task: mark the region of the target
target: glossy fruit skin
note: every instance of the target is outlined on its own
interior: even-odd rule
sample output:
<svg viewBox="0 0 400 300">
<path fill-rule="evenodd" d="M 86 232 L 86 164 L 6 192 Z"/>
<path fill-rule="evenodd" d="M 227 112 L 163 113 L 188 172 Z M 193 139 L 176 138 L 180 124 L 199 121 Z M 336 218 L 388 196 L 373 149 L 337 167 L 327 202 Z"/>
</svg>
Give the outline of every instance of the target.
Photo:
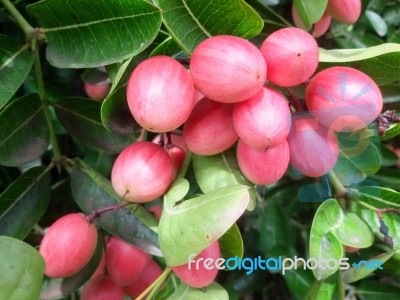
<svg viewBox="0 0 400 300">
<path fill-rule="evenodd" d="M 152 132 L 166 132 L 174 130 L 183 124 L 189 116 L 194 104 L 194 86 L 191 76 L 182 65 L 172 58 L 165 56 L 155 56 L 140 63 L 133 72 L 129 79 L 127 89 L 127 98 L 130 111 L 137 122 L 145 129 Z"/>
<path fill-rule="evenodd" d="M 314 38 L 307 32 L 298 28 L 291 27 L 278 30 L 268 36 L 261 46 L 261 51 L 268 65 L 268 69 L 267 80 L 276 85 L 287 87 L 298 85 L 310 78 L 317 68 L 319 60 L 319 51 L 318 46 Z"/>
<path fill-rule="evenodd" d="M 231 104 L 222 103 L 204 98 L 197 103 L 192 112 L 183 129 L 183 137 L 187 146 L 193 153 L 201 155 L 212 155 L 220 153 L 228 149 L 237 141 L 238 137 L 233 124 L 232 114 L 234 106 Z"/>
<path fill-rule="evenodd" d="M 96 276 L 104 274 L 106 266 L 106 255 L 104 250 L 102 253 L 102 255 L 100 261 L 98 265 L 98 266 L 95 271 L 92 275 L 91 278 L 98 277 Z"/>
<path fill-rule="evenodd" d="M 330 67 L 316 74 L 311 80 L 306 90 L 306 104 L 309 110 L 312 114 L 320 123 L 326 127 L 336 131 L 351 131 L 361 129 L 365 127 L 378 117 L 382 109 L 383 101 L 381 93 L 375 82 L 367 75 L 362 72 L 352 68 L 346 67 Z"/>
<path fill-rule="evenodd" d="M 243 101 L 257 93 L 265 83 L 267 71 L 267 66 L 258 48 L 245 39 L 234 36 L 221 35 L 211 37 L 205 40 L 198 45 L 193 52 L 190 64 L 191 74 L 194 82 L 197 89 L 207 97 L 216 101 L 227 103 L 231 103 Z"/>
<path fill-rule="evenodd" d="M 103 100 L 107 97 L 108 93 L 110 90 L 110 83 L 107 81 L 95 85 L 93 84 L 88 83 L 84 82 L 84 88 L 85 92 L 88 96 L 90 98 L 94 100 L 98 100 L 102 101 Z"/>
<path fill-rule="evenodd" d="M 323 35 L 327 32 L 330 26 L 332 17 L 326 12 L 322 15 L 322 16 L 317 22 L 313 24 L 313 27 L 311 31 L 311 35 L 315 38 L 321 37 Z M 304 24 L 300 18 L 300 17 L 295 7 L 295 5 L 292 5 L 292 11 L 291 9 L 292 17 L 293 21 L 296 26 L 297 27 L 306 30 Z"/>
<path fill-rule="evenodd" d="M 124 293 L 123 289 L 116 284 L 111 278 L 106 275 L 99 275 L 89 280 L 86 284 L 82 290 L 80 297 L 81 300 L 124 300 Z"/>
<path fill-rule="evenodd" d="M 362 6 L 361 0 L 329 0 L 326 11 L 330 15 L 336 20 L 343 23 L 352 24 L 356 22 L 359 18 L 361 14 L 361 10 Z"/>
<path fill-rule="evenodd" d="M 329 131 L 321 125 L 309 114 L 301 114 L 292 115 L 292 123 L 291 130 L 288 137 L 288 141 L 290 152 L 290 164 L 300 173 L 310 177 L 319 177 L 327 173 L 334 168 L 338 158 L 338 142 L 335 135 L 332 131 Z"/>
<path fill-rule="evenodd" d="M 113 166 L 111 176 L 111 180 L 114 190 L 122 197 L 128 201 L 139 203 L 149 202 L 164 194 L 167 189 L 173 180 L 174 168 L 172 161 L 170 157 L 165 149 L 151 142 L 136 142 L 123 150 L 117 158 Z"/>
<path fill-rule="evenodd" d="M 249 146 L 240 139 L 237 146 L 236 154 L 239 167 L 244 176 L 250 181 L 255 184 L 262 185 L 266 185 L 274 183 L 281 179 L 284 175 L 289 164 L 289 149 L 288 144 L 285 140 L 280 144 L 265 151 L 253 148 Z"/>
<path fill-rule="evenodd" d="M 106 254 L 106 265 L 107 271 L 112 280 L 120 286 L 125 286 L 130 284 L 139 279 L 143 271 L 151 259 L 151 256 L 138 248 L 114 236 L 113 235 L 107 243 Z"/>
<path fill-rule="evenodd" d="M 199 269 L 196 269 L 195 264 L 196 263 L 192 263 L 190 271 L 188 268 L 188 263 L 180 266 L 172 267 L 173 272 L 185 283 L 190 286 L 194 288 L 200 288 L 205 287 L 212 283 L 215 279 L 218 273 L 218 268 L 213 268 L 210 270 L 206 269 L 202 263 L 199 264 Z M 201 252 L 193 259 L 196 260 L 200 258 L 204 259 L 209 258 L 214 260 L 219 259 L 221 255 L 218 241 L 215 241 Z"/>
<path fill-rule="evenodd" d="M 97 243 L 97 230 L 93 223 L 89 224 L 86 219 L 85 215 L 81 213 L 72 213 L 62 217 L 52 224 L 45 234 L 41 243 L 39 252 L 43 257 L 46 264 L 45 275 L 52 278 L 60 278 L 72 276 L 81 270 L 90 260 L 95 250 Z"/>
<path fill-rule="evenodd" d="M 157 263 L 152 260 L 151 260 L 143 271 L 139 279 L 130 285 L 125 287 L 124 289 L 125 293 L 129 295 L 130 297 L 134 298 L 138 297 L 141 293 L 145 291 L 145 289 L 153 283 L 162 273 L 163 272 L 161 268 Z"/>
<path fill-rule="evenodd" d="M 285 141 L 290 130 L 291 118 L 291 113 L 286 99 L 277 91 L 271 88 L 262 88 L 256 95 L 245 101 L 235 104 L 232 117 L 235 129 L 240 139 L 250 146 L 262 150 L 274 147 Z"/>
<path fill-rule="evenodd" d="M 165 145 L 164 147 L 170 156 L 172 160 L 174 167 L 174 179 L 179 172 L 182 166 L 186 156 L 188 149 L 185 144 L 183 137 L 178 135 L 171 134 L 171 139 L 172 145 L 168 145 L 166 139 L 166 137 L 164 141 Z M 153 139 L 153 143 L 160 144 L 160 135 L 158 135 Z"/>
</svg>

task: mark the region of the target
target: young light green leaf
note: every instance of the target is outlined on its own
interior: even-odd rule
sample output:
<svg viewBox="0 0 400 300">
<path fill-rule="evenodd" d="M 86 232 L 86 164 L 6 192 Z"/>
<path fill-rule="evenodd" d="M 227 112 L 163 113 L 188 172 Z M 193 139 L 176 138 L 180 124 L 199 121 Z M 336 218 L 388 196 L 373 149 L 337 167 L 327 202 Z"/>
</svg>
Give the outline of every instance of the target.
<svg viewBox="0 0 400 300">
<path fill-rule="evenodd" d="M 227 34 L 238 36 L 245 38 L 250 38 L 259 34 L 263 27 L 263 22 L 259 15 L 243 0 L 233 0 L 229 1 L 221 0 L 215 0 L 211 2 L 198 0 L 194 1 L 178 0 L 158 0 L 157 3 L 162 12 L 163 23 L 175 40 L 186 54 L 190 55 L 196 46 L 203 40 L 211 36 Z"/>
<path fill-rule="evenodd" d="M 3 78 L 0 82 L 0 109 L 4 107 L 9 100 L 17 91 L 24 81 L 32 67 L 33 63 L 33 55 L 28 50 L 27 44 L 25 45 L 21 45 L 15 40 L 8 36 L 0 34 L 0 78 Z"/>
<path fill-rule="evenodd" d="M 48 128 L 40 99 L 37 94 L 31 94 L 14 100 L 5 107 L 0 113 L 0 165 L 9 166 L 19 166 L 32 161 L 42 156 L 48 147 L 50 138 Z"/>
<path fill-rule="evenodd" d="M 66 98 L 68 99 L 63 99 L 54 104 L 57 116 L 61 123 L 72 136 L 94 146 L 102 149 L 110 153 L 117 153 L 121 151 L 136 140 L 136 136 L 132 135 L 128 136 L 124 136 L 113 134 L 106 130 L 101 121 L 100 116 L 101 104 L 96 101 L 92 101 L 86 98 Z"/>
<path fill-rule="evenodd" d="M 48 41 L 46 53 L 47 58 L 52 65 L 61 68 L 83 68 L 107 65 L 129 58 L 143 51 L 155 39 L 161 24 L 161 15 L 159 10 L 147 1 L 141 0 L 122 1 L 114 0 L 98 0 L 94 6 L 91 1 L 69 0 L 67 6 L 63 0 L 45 0 L 27 6 L 28 11 L 37 18 Z"/>
<path fill-rule="evenodd" d="M 294 0 L 294 4 L 298 12 L 301 19 L 307 30 L 311 29 L 312 24 L 316 23 L 322 16 L 325 11 L 327 6 L 328 0 L 318 0 L 314 1 L 300 0 Z"/>
<path fill-rule="evenodd" d="M 183 199 L 188 192 L 190 188 L 190 185 L 188 181 L 184 178 L 178 178 L 180 179 L 175 180 L 165 195 L 165 202 L 168 207 L 172 207 L 176 204 L 175 203 Z"/>
<path fill-rule="evenodd" d="M 400 60 L 400 44 L 392 43 L 386 43 L 378 45 L 363 49 L 326 50 L 321 48 L 319 57 L 320 63 L 320 68 L 326 68 L 341 65 L 350 67 L 354 67 L 370 76 L 378 85 L 384 85 L 400 80 L 400 66 L 391 62 Z"/>
<path fill-rule="evenodd" d="M 133 204 L 114 211 L 107 212 L 94 219 L 95 223 L 111 233 L 153 255 L 162 256 L 158 244 L 156 229 L 157 223 L 152 214 L 147 211 L 142 205 L 137 204 Z M 71 178 L 71 186 L 73 197 L 83 211 L 88 214 L 95 210 L 116 205 L 123 200 L 115 193 L 109 180 L 105 178 L 95 171 L 81 160 L 76 158 Z"/>
<path fill-rule="evenodd" d="M 203 289 L 192 288 L 183 283 L 178 287 L 175 292 L 168 297 L 168 300 L 181 300 L 179 299 L 196 300 L 204 299 L 211 300 L 228 300 L 229 298 L 227 291 L 223 287 L 214 281 L 213 283 Z"/>
<path fill-rule="evenodd" d="M 385 21 L 379 14 L 372 10 L 367 10 L 366 9 L 365 14 L 370 24 L 378 35 L 382 37 L 386 35 L 388 30 L 388 27 Z"/>
<path fill-rule="evenodd" d="M 166 261 L 167 265 L 174 266 L 185 264 L 191 254 L 198 254 L 209 245 L 221 237 L 236 221 L 244 213 L 249 201 L 249 187 L 241 185 L 234 185 L 221 188 L 207 194 L 190 199 L 176 205 L 169 203 L 165 200 L 163 213 L 159 225 L 159 240 L 161 249 Z M 175 251 L 179 248 L 179 252 Z"/>
<path fill-rule="evenodd" d="M 0 236 L 0 264 L 2 267 L 2 272 L 0 272 L 0 299 L 15 300 L 38 300 L 45 267 L 45 263 L 42 257 L 36 249 L 24 242 L 14 238 L 5 236 Z"/>
<path fill-rule="evenodd" d="M 244 250 L 242 237 L 239 229 L 237 225 L 235 223 L 219 240 L 219 245 L 221 253 L 221 257 L 225 258 L 226 259 L 233 257 L 238 257 L 241 259 L 243 256 Z"/>
<path fill-rule="evenodd" d="M 46 210 L 49 202 L 51 189 L 50 182 L 50 169 L 45 167 L 34 167 L 25 172 L 4 191 L 0 196 L 0 235 L 5 235 L 14 237 L 23 240 L 29 234 L 33 227 L 40 219 Z"/>
<path fill-rule="evenodd" d="M 382 187 L 374 186 L 361 186 L 356 189 L 350 191 L 349 196 L 351 198 L 355 198 L 359 200 L 363 201 L 377 208 L 400 208 L 400 193 L 392 189 Z"/>
</svg>

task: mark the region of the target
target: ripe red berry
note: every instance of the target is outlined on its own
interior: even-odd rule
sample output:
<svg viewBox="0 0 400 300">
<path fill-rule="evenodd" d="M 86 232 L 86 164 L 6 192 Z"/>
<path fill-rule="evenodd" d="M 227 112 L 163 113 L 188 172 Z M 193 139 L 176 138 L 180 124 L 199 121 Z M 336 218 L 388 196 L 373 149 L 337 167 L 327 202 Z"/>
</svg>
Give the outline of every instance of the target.
<svg viewBox="0 0 400 300">
<path fill-rule="evenodd" d="M 95 250 L 97 243 L 97 230 L 93 223 L 88 223 L 84 214 L 80 213 L 72 213 L 64 216 L 51 225 L 45 234 L 41 243 L 39 251 L 46 262 L 45 275 L 54 278 L 60 278 L 72 276 L 81 270 L 90 260 Z"/>
<path fill-rule="evenodd" d="M 360 16 L 361 12 L 362 5 L 361 0 L 328 0 L 327 10 L 328 14 L 332 16 L 336 20 L 343 23 L 352 24 L 356 22 Z"/>
<path fill-rule="evenodd" d="M 378 87 L 370 77 L 358 70 L 347 67 L 331 67 L 316 74 L 312 79 L 306 89 L 306 104 L 309 110 L 319 123 L 335 131 L 350 131 L 362 129 L 372 122 L 378 116 L 382 109 L 383 103 L 381 92 Z"/>
<path fill-rule="evenodd" d="M 183 66 L 171 57 L 163 56 L 156 56 L 146 60 L 139 64 L 133 72 L 128 82 L 127 91 L 127 99 L 130 110 L 136 121 L 144 128 L 149 131 L 156 132 L 166 132 L 174 130 L 183 124 L 189 116 L 194 104 L 194 86 L 190 75 Z"/>
<path fill-rule="evenodd" d="M 114 236 L 113 235 L 107 243 L 106 254 L 106 266 L 109 276 L 120 286 L 125 286 L 130 284 L 139 279 L 143 271 L 151 260 L 151 256 L 138 248 Z"/>
<path fill-rule="evenodd" d="M 238 137 L 234 127 L 232 118 L 233 104 L 220 103 L 203 97 L 195 106 L 189 118 L 184 126 L 183 133 L 184 140 L 188 148 L 194 153 L 201 155 L 212 155 L 220 153 L 228 149 L 237 141 Z"/>
<path fill-rule="evenodd" d="M 112 186 L 117 193 L 126 200 L 139 203 L 148 202 L 164 194 L 167 189 L 173 180 L 174 167 L 170 157 L 165 149 L 151 142 L 136 142 L 123 150 L 118 157 L 115 162 L 112 169 L 111 178 Z"/>
<path fill-rule="evenodd" d="M 311 35 L 316 38 L 320 37 L 327 32 L 330 26 L 332 17 L 326 12 L 325 12 L 319 20 L 314 24 L 313 23 L 313 27 L 311 31 Z M 305 30 L 305 27 L 299 15 L 295 6 L 296 5 L 292 5 L 292 17 L 293 21 L 296 26 L 297 27 L 302 29 Z"/>
<path fill-rule="evenodd" d="M 80 297 L 81 300 L 124 300 L 124 293 L 123 289 L 114 282 L 106 275 L 100 275 L 95 277 L 88 281 L 82 290 Z"/>
<path fill-rule="evenodd" d="M 285 140 L 280 144 L 265 151 L 253 148 L 240 140 L 237 146 L 237 159 L 239 167 L 244 176 L 250 181 L 255 184 L 264 185 L 275 183 L 282 178 L 286 171 L 289 163 L 289 151 L 288 144 Z"/>
<path fill-rule="evenodd" d="M 88 96 L 90 98 L 94 100 L 104 100 L 107 96 L 110 89 L 110 83 L 107 81 L 94 85 L 89 83 L 84 82 L 84 88 L 85 92 Z"/>
<path fill-rule="evenodd" d="M 199 255 L 194 258 L 194 260 L 199 262 L 196 267 L 196 262 L 191 263 L 189 270 L 189 264 L 185 264 L 180 266 L 172 267 L 173 272 L 185 283 L 190 286 L 196 288 L 200 288 L 205 287 L 212 283 L 215 279 L 218 273 L 218 269 L 214 267 L 208 270 L 205 266 L 205 259 L 211 259 L 214 263 L 220 256 L 220 250 L 218 241 L 216 241 L 203 250 Z"/>
<path fill-rule="evenodd" d="M 271 88 L 262 88 L 256 95 L 245 101 L 235 104 L 233 112 L 233 124 L 240 139 L 248 145 L 255 148 L 263 150 L 274 147 L 285 141 L 290 130 L 291 114 L 288 104 L 283 96 L 278 92 Z"/>
<path fill-rule="evenodd" d="M 338 142 L 334 133 L 321 126 L 311 115 L 298 114 L 293 116 L 291 130 L 288 137 L 288 141 L 290 152 L 290 163 L 296 170 L 305 175 L 311 177 L 317 177 L 322 176 L 334 168 L 338 158 Z"/>
<path fill-rule="evenodd" d="M 319 60 L 319 51 L 318 46 L 315 40 L 310 34 L 303 30 L 298 28 L 291 27 L 281 29 L 268 36 L 261 46 L 261 51 L 268 65 L 268 70 L 267 79 L 272 83 L 277 85 L 286 87 L 298 85 L 310 78 L 317 68 Z"/>
<path fill-rule="evenodd" d="M 267 70 L 266 63 L 257 47 L 252 44 L 248 41 L 242 38 L 234 36 L 221 35 L 208 38 L 199 44 L 193 52 L 190 64 L 191 74 L 194 82 L 197 89 L 207 97 L 216 101 L 231 103 L 243 101 L 257 93 L 265 83 Z"/>
</svg>

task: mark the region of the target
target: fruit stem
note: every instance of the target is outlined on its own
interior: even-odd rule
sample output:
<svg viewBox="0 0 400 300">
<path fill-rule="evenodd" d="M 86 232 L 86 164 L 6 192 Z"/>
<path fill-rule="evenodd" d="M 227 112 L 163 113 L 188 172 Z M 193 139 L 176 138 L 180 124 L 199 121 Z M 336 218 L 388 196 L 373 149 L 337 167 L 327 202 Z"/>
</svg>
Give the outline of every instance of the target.
<svg viewBox="0 0 400 300">
<path fill-rule="evenodd" d="M 158 284 L 164 282 L 167 277 L 168 277 L 172 270 L 171 268 L 167 267 L 164 271 L 149 287 L 136 298 L 136 300 L 140 300 L 144 299 L 145 296 L 151 292 Z"/>
<path fill-rule="evenodd" d="M 191 151 L 187 151 L 185 159 L 183 163 L 180 171 L 176 177 L 175 180 L 177 180 L 181 178 L 184 178 L 191 162 L 192 154 L 192 152 Z"/>
<path fill-rule="evenodd" d="M 338 287 L 338 299 L 343 300 L 345 299 L 345 294 L 346 296 L 345 289 L 343 279 L 343 272 L 342 270 L 338 270 L 338 275 L 337 279 Z"/>
<path fill-rule="evenodd" d="M 14 18 L 17 23 L 23 31 L 29 40 L 35 30 L 34 29 L 26 20 L 22 15 L 16 8 L 12 2 L 8 0 L 0 0 L 3 4 L 5 7 Z"/>
<path fill-rule="evenodd" d="M 116 205 L 111 206 L 95 210 L 86 216 L 86 219 L 88 223 L 92 223 L 95 218 L 100 216 L 102 214 L 109 211 L 115 211 L 119 209 L 128 205 L 133 204 L 130 202 L 126 202 L 124 203 L 120 203 Z"/>
<path fill-rule="evenodd" d="M 333 171 L 330 171 L 328 174 L 330 180 L 336 192 L 338 197 L 346 197 L 348 193 L 348 189 L 345 187 L 343 185 L 340 181 L 336 175 Z"/>
</svg>

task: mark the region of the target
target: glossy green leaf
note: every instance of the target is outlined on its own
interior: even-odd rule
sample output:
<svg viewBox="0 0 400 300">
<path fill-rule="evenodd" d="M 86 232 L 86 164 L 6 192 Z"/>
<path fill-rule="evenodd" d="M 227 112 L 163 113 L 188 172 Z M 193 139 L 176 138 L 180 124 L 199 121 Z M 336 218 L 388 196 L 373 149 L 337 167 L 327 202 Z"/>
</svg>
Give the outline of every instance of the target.
<svg viewBox="0 0 400 300">
<path fill-rule="evenodd" d="M 244 249 L 242 237 L 239 229 L 237 225 L 235 223 L 219 240 L 219 245 L 221 254 L 221 258 L 222 257 L 226 259 L 233 257 L 236 257 L 243 258 Z"/>
<path fill-rule="evenodd" d="M 362 264 L 354 266 L 343 272 L 343 279 L 345 283 L 351 283 L 359 280 L 364 278 L 370 274 L 375 271 L 373 267 L 365 267 L 365 264 L 362 263 Z M 370 263 L 375 264 L 376 261 L 379 261 L 383 263 L 385 262 L 393 256 L 395 252 L 391 252 L 383 253 L 379 255 L 368 260 L 367 263 Z"/>
<path fill-rule="evenodd" d="M 5 35 L 0 35 L 0 79 L 1 77 L 0 86 L 0 109 L 4 107 L 8 101 L 17 91 L 24 81 L 31 69 L 33 64 L 33 55 L 28 50 L 27 45 L 22 45 L 20 44 L 12 38 Z"/>
<path fill-rule="evenodd" d="M 343 223 L 333 231 L 343 245 L 359 248 L 366 248 L 372 245 L 374 240 L 374 237 L 369 226 L 354 212 L 348 212 L 344 214 Z"/>
<path fill-rule="evenodd" d="M 20 240 L 5 236 L 0 236 L 0 263 L 1 267 L 0 278 L 0 299 L 15 300 L 38 300 L 45 267 L 45 263 L 39 252 L 31 246 Z"/>
<path fill-rule="evenodd" d="M 334 300 L 338 299 L 338 296 L 336 292 L 337 290 L 337 284 L 333 279 L 332 277 L 327 280 L 321 281 L 315 281 L 307 294 L 304 299 L 309 300 Z"/>
<path fill-rule="evenodd" d="M 392 124 L 386 131 L 384 135 L 379 138 L 382 140 L 382 141 L 390 139 L 399 135 L 400 135 L 400 124 L 398 123 L 396 124 Z"/>
<path fill-rule="evenodd" d="M 94 219 L 95 223 L 111 233 L 153 255 L 162 256 L 158 246 L 156 230 L 157 223 L 152 214 L 147 211 L 142 205 L 133 204 L 114 211 L 107 212 Z M 109 180 L 105 178 L 95 171 L 81 160 L 76 159 L 71 177 L 71 186 L 73 197 L 83 211 L 88 214 L 95 210 L 116 205 L 123 200 L 115 193 Z"/>
<path fill-rule="evenodd" d="M 193 300 L 200 300 L 204 299 L 211 300 L 229 300 L 228 294 L 226 290 L 222 286 L 215 282 L 214 282 L 203 289 L 192 288 L 183 283 L 178 287 L 175 292 L 168 297 L 168 300 L 178 300 L 182 299 Z"/>
<path fill-rule="evenodd" d="M 400 208 L 400 193 L 394 190 L 388 188 L 384 188 L 376 186 L 360 186 L 355 190 L 351 190 L 349 194 L 349 198 L 355 198 L 365 202 L 377 208 Z"/>
<path fill-rule="evenodd" d="M 159 225 L 159 240 L 161 249 L 166 261 L 167 265 L 172 266 L 186 264 L 191 253 L 196 255 L 227 232 L 243 213 L 248 205 L 249 199 L 249 187 L 241 185 L 234 185 L 221 188 L 207 194 L 196 197 L 176 205 L 174 197 L 168 198 L 168 194 L 165 196 L 163 213 Z M 179 248 L 179 252 L 175 251 Z"/>
<path fill-rule="evenodd" d="M 297 270 L 288 270 L 285 274 L 284 279 L 288 287 L 292 294 L 297 296 L 302 299 L 306 299 L 305 296 L 310 288 L 312 284 L 315 279 L 311 271 L 309 270 L 305 270 L 301 268 L 297 268 Z"/>
<path fill-rule="evenodd" d="M 60 299 L 69 295 L 80 287 L 87 282 L 96 270 L 100 262 L 103 252 L 104 247 L 103 242 L 103 236 L 99 235 L 96 249 L 91 259 L 85 267 L 76 274 L 72 276 L 64 278 L 51 278 L 45 277 L 42 286 L 40 296 L 40 300 L 47 300 Z"/>
<path fill-rule="evenodd" d="M 370 24 L 378 35 L 381 36 L 381 37 L 386 35 L 388 30 L 388 29 L 387 25 L 385 21 L 379 14 L 374 11 L 370 10 L 366 10 L 365 13 L 366 16 Z"/>
<path fill-rule="evenodd" d="M 31 94 L 12 101 L 0 112 L 0 165 L 9 166 L 19 166 L 32 161 L 40 157 L 47 150 L 49 143 L 49 131 L 46 120 L 39 97 L 35 94 Z"/>
<path fill-rule="evenodd" d="M 158 55 L 165 55 L 176 58 L 177 57 L 183 54 L 182 50 L 177 43 L 172 37 L 168 37 L 160 44 L 150 53 L 150 57 Z"/>
<path fill-rule="evenodd" d="M 232 0 L 228 1 L 222 0 L 207 1 L 197 0 L 190 1 L 182 0 L 157 0 L 158 5 L 162 12 L 163 23 L 166 27 L 172 36 L 186 54 L 191 54 L 195 47 L 203 40 L 212 36 L 225 34 L 239 36 L 247 39 L 255 36 L 259 34 L 263 27 L 263 22 L 259 15 L 246 3 L 242 0 Z"/>
<path fill-rule="evenodd" d="M 380 281 L 364 280 L 360 284 L 356 286 L 354 293 L 362 300 L 378 300 L 383 298 L 386 300 L 398 300 L 400 293 L 400 288 Z"/>
<path fill-rule="evenodd" d="M 192 158 L 194 171 L 196 179 L 202 191 L 206 194 L 219 188 L 231 185 L 246 185 L 250 187 L 255 186 L 245 179 L 240 170 L 236 158 L 235 150 L 229 150 L 219 154 L 211 156 L 204 156 L 193 154 Z M 254 188 L 249 188 L 250 196 L 250 201 L 248 210 L 254 210 L 256 203 L 256 197 Z"/>
<path fill-rule="evenodd" d="M 386 145 L 382 145 L 381 151 L 382 159 L 382 165 L 383 167 L 387 167 L 396 166 L 396 165 L 399 160 L 399 158 L 395 152 L 387 147 Z"/>
<path fill-rule="evenodd" d="M 0 196 L 0 235 L 5 235 L 14 237 L 23 240 L 29 234 L 33 227 L 40 219 L 46 210 L 49 202 L 51 189 L 50 182 L 50 169 L 43 167 L 34 167 L 25 172 L 4 191 Z"/>
<path fill-rule="evenodd" d="M 327 6 L 328 0 L 317 0 L 313 1 L 301 0 L 294 0 L 294 4 L 298 12 L 301 19 L 307 30 L 311 29 L 312 24 L 316 23 L 322 16 L 325 11 Z"/>
<path fill-rule="evenodd" d="M 371 47 L 364 49 L 327 50 L 320 48 L 320 53 L 319 58 L 321 68 L 326 68 L 341 65 L 353 67 L 367 74 L 379 85 L 385 85 L 400 80 L 400 66 L 396 63 L 400 58 L 400 44 L 392 43 L 385 43 L 380 45 Z"/>
<path fill-rule="evenodd" d="M 46 51 L 47 58 L 52 65 L 62 68 L 81 68 L 108 65 L 131 57 L 141 52 L 153 41 L 157 34 L 161 23 L 161 15 L 159 10 L 148 2 L 143 0 L 120 1 L 116 0 L 97 0 L 95 5 L 90 1 L 74 0 L 68 1 L 67 6 L 64 0 L 44 0 L 28 6 L 27 10 L 38 19 L 48 40 L 48 45 Z"/>
<path fill-rule="evenodd" d="M 86 143 L 102 149 L 110 153 L 117 153 L 121 151 L 136 140 L 135 135 L 128 136 L 124 136 L 113 134 L 106 130 L 101 121 L 100 116 L 101 104 L 96 101 L 92 101 L 86 98 L 67 98 L 61 100 L 54 104 L 57 116 L 61 123 L 70 134 L 74 137 L 81 140 Z"/>
</svg>

